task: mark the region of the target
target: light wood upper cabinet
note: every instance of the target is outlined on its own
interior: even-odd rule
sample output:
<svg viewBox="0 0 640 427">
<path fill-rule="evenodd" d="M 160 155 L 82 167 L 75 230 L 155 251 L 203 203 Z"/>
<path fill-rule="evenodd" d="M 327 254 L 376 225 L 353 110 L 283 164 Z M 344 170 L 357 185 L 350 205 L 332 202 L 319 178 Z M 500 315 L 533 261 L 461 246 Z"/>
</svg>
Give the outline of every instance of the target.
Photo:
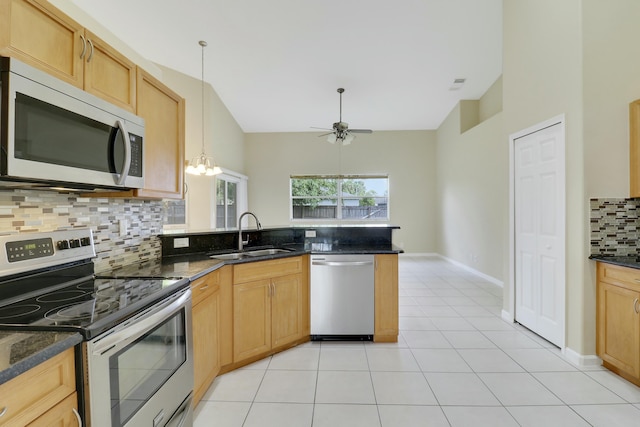
<svg viewBox="0 0 640 427">
<path fill-rule="evenodd" d="M 640 270 L 602 263 L 597 263 L 597 273 L 596 346 L 597 354 L 603 361 L 604 366 L 640 386 Z"/>
<path fill-rule="evenodd" d="M 13 379 L 0 385 L 0 408 L 7 408 L 0 422 L 1 426 L 24 426 L 28 425 L 41 426 L 48 426 L 55 425 L 62 420 L 71 420 L 64 426 L 73 426 L 77 425 L 73 410 L 77 408 L 74 355 L 73 349 L 68 349 Z"/>
<path fill-rule="evenodd" d="M 139 197 L 182 199 L 183 195 L 185 118 L 185 100 L 161 82 L 139 67 L 137 73 L 137 115 L 145 119 L 144 161 L 145 188 L 134 191 L 134 196 Z"/>
<path fill-rule="evenodd" d="M 629 145 L 630 149 L 630 197 L 640 197 L 640 99 L 630 103 L 629 110 L 629 119 L 630 141 Z"/>
<path fill-rule="evenodd" d="M 84 71 L 84 90 L 89 92 L 132 112 L 136 113 L 136 65 L 88 30 L 84 31 L 84 41 L 86 45 L 86 51 L 83 57 Z"/>
<path fill-rule="evenodd" d="M 0 51 L 1 55 L 14 57 L 71 84 L 132 112 L 136 112 L 136 65 L 99 38 L 46 1 L 42 0 L 5 0 L 0 3 Z"/>
<path fill-rule="evenodd" d="M 82 44 L 81 35 L 84 35 L 84 28 L 44 0 L 5 0 L 0 3 L 0 54 L 17 58 L 33 66 L 41 69 L 79 88 L 83 88 L 83 80 L 84 68 L 80 55 L 82 51 Z"/>
<path fill-rule="evenodd" d="M 379 342 L 397 342 L 399 330 L 398 293 L 398 254 L 375 255 L 375 273 L 374 275 L 375 299 L 374 341 Z"/>
</svg>

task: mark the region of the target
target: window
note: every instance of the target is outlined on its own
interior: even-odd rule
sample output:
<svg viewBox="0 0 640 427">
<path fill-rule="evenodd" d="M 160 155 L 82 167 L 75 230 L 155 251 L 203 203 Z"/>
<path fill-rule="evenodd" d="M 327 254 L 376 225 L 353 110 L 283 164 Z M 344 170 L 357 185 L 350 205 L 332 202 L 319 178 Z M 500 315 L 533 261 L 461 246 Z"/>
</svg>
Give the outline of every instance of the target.
<svg viewBox="0 0 640 427">
<path fill-rule="evenodd" d="M 291 192 L 291 216 L 293 220 L 303 219 L 326 220 L 359 221 L 385 221 L 389 219 L 388 210 L 388 176 L 338 175 L 336 176 L 291 176 L 290 182 Z"/>
<path fill-rule="evenodd" d="M 234 172 L 225 170 L 224 173 L 216 176 L 216 187 L 215 228 L 233 228 L 237 227 L 237 223 L 238 215 L 246 209 L 247 203 L 247 178 Z"/>
</svg>

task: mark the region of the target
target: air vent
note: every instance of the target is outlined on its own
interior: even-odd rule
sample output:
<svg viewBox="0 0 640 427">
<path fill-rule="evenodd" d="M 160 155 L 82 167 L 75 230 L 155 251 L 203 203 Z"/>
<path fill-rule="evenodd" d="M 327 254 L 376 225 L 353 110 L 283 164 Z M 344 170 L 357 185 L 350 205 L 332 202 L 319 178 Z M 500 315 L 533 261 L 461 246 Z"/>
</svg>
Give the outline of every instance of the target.
<svg viewBox="0 0 640 427">
<path fill-rule="evenodd" d="M 464 84 L 466 80 L 465 78 L 455 78 L 452 85 L 450 88 L 450 90 L 459 90 Z"/>
</svg>

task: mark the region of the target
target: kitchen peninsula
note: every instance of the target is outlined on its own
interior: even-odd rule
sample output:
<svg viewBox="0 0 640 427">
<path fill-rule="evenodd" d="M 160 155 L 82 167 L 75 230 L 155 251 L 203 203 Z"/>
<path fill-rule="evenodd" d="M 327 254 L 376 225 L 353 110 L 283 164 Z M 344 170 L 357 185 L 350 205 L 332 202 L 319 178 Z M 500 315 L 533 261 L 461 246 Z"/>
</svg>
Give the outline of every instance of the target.
<svg viewBox="0 0 640 427">
<path fill-rule="evenodd" d="M 162 261 L 146 267 L 144 274 L 188 276 L 192 279 L 194 339 L 194 362 L 196 369 L 195 402 L 200 399 L 218 373 L 224 373 L 310 340 L 310 310 L 314 303 L 310 290 L 310 257 L 314 254 L 344 254 L 371 255 L 375 258 L 372 288 L 374 296 L 374 342 L 398 342 L 398 253 L 403 252 L 392 244 L 392 231 L 400 227 L 386 226 L 334 226 L 276 227 L 259 230 L 247 230 L 242 236 L 246 243 L 242 252 L 238 251 L 239 232 L 235 230 L 209 231 L 162 235 Z"/>
</svg>

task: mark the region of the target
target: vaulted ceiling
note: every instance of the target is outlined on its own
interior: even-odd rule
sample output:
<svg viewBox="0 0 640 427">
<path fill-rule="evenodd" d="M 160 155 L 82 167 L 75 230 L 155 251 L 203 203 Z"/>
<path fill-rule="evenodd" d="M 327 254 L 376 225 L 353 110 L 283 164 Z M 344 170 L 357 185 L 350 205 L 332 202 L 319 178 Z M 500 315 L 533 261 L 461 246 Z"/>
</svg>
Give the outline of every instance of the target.
<svg viewBox="0 0 640 427">
<path fill-rule="evenodd" d="M 200 79 L 202 67 L 202 52 L 198 40 L 205 40 L 205 80 L 211 84 L 244 132 L 272 132 L 315 131 L 311 127 L 329 127 L 339 119 L 339 102 L 337 88 L 343 87 L 343 119 L 353 128 L 368 128 L 376 130 L 403 130 L 436 129 L 460 99 L 478 99 L 502 73 L 502 0 L 142 0 L 71 0 L 80 8 L 147 59 Z M 467 79 L 461 88 L 452 91 L 454 79 Z"/>
</svg>

